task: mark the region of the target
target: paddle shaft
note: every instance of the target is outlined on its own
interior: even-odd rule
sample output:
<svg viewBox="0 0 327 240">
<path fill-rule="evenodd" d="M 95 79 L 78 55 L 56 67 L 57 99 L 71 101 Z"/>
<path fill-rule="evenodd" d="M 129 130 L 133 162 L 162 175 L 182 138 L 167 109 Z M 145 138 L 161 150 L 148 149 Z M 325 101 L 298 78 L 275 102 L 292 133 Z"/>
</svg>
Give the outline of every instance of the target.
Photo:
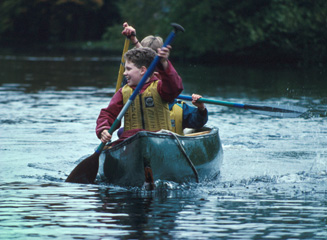
<svg viewBox="0 0 327 240">
<path fill-rule="evenodd" d="M 283 106 L 279 105 L 273 106 L 264 106 L 245 104 L 237 103 L 222 101 L 203 98 L 201 98 L 196 101 L 199 102 L 213 104 L 237 108 L 241 108 L 245 109 L 250 110 L 255 113 L 261 114 L 278 117 L 297 117 L 307 111 L 307 108 L 288 106 Z M 179 99 L 192 101 L 192 97 L 191 96 L 179 95 L 177 98 Z"/>
<path fill-rule="evenodd" d="M 214 104 L 219 105 L 230 107 L 243 108 L 245 108 L 245 105 L 243 104 L 230 102 L 214 100 L 211 99 L 201 98 L 197 100 L 197 102 L 204 103 Z M 184 100 L 192 101 L 192 97 L 190 96 L 180 95 L 176 98 Z"/>
<path fill-rule="evenodd" d="M 157 55 L 150 65 L 135 89 L 129 99 L 123 107 L 119 114 L 112 125 L 108 131 L 110 135 L 112 135 L 119 125 L 121 121 L 121 120 L 131 104 L 139 93 L 142 88 L 147 80 L 153 73 L 156 67 L 156 66 L 160 60 L 160 57 L 158 56 Z M 175 28 L 174 29 L 169 35 L 165 41 L 163 45 L 163 47 L 167 47 L 173 40 L 175 36 L 178 31 L 184 31 L 184 30 L 180 25 L 176 24 L 171 25 Z M 103 149 L 105 145 L 106 144 L 102 142 L 98 147 L 95 152 L 100 153 Z"/>
<path fill-rule="evenodd" d="M 126 38 L 124 44 L 124 46 L 122 54 L 120 66 L 117 80 L 116 88 L 115 92 L 116 92 L 120 89 L 122 82 L 123 79 L 124 65 L 125 62 L 124 55 L 128 50 L 130 42 L 130 39 L 128 38 Z"/>
</svg>

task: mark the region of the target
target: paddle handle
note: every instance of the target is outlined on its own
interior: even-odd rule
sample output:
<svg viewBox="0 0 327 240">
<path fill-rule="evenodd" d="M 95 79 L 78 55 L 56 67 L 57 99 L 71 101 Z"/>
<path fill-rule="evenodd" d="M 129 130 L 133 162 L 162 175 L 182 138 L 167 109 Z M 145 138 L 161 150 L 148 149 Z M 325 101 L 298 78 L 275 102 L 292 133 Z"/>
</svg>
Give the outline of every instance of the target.
<svg viewBox="0 0 327 240">
<path fill-rule="evenodd" d="M 196 101 L 198 102 L 212 104 L 220 105 L 224 106 L 240 108 L 245 108 L 245 105 L 240 103 L 236 103 L 223 101 L 208 99 L 205 98 L 201 98 Z M 192 97 L 190 96 L 180 95 L 176 98 L 184 100 L 192 101 Z"/>
</svg>

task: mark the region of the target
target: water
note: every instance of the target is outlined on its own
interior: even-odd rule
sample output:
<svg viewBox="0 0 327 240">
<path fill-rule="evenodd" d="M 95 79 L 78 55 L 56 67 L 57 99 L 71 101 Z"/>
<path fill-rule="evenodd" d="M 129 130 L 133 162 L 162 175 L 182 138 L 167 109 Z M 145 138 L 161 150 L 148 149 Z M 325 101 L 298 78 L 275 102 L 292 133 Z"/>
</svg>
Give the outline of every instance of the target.
<svg viewBox="0 0 327 240">
<path fill-rule="evenodd" d="M 81 159 L 92 153 L 99 143 L 94 132 L 96 119 L 101 108 L 106 106 L 114 93 L 119 63 L 116 58 L 104 57 L 1 55 L 0 60 L 0 167 L 0 239 L 303 239 L 327 239 L 327 176 L 326 71 L 321 69 L 306 70 L 285 68 L 260 68 L 221 66 L 197 66 L 181 64 L 176 66 L 184 80 L 185 96 L 195 92 L 207 98 L 242 103 L 273 104 L 277 103 L 302 106 L 311 109 L 306 116 L 292 119 L 283 119 L 254 114 L 249 111 L 207 104 L 210 113 L 208 125 L 219 127 L 224 150 L 224 161 L 218 181 L 179 184 L 159 181 L 157 190 L 149 192 L 136 188 L 125 188 L 103 184 L 95 185 L 85 185 L 65 183 L 65 178 Z"/>
</svg>

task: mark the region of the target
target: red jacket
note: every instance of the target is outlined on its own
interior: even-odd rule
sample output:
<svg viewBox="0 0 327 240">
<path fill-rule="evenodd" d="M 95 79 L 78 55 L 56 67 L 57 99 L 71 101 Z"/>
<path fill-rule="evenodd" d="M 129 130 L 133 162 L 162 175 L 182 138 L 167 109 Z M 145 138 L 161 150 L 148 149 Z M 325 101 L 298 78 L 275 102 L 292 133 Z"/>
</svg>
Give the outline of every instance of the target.
<svg viewBox="0 0 327 240">
<path fill-rule="evenodd" d="M 166 70 L 163 70 L 160 63 L 156 69 L 158 71 L 159 75 L 155 73 L 148 82 L 145 83 L 140 92 L 143 93 L 146 88 L 155 80 L 159 80 L 158 86 L 157 88 L 158 92 L 162 99 L 168 102 L 172 102 L 183 90 L 183 86 L 181 77 L 178 74 L 171 63 L 168 61 L 168 66 Z M 98 119 L 97 118 L 96 135 L 100 138 L 101 132 L 105 129 L 109 129 L 119 114 L 123 107 L 123 103 L 122 88 L 120 88 L 118 92 L 115 93 L 110 102 L 108 107 L 101 109 Z M 134 90 L 137 87 L 133 87 Z"/>
</svg>

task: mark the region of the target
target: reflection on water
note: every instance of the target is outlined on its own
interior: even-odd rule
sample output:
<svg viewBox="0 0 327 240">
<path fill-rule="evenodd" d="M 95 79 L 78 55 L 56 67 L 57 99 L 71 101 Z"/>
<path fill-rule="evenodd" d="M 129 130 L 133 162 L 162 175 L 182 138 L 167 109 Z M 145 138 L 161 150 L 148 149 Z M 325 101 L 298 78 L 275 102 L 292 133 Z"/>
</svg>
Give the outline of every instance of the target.
<svg viewBox="0 0 327 240">
<path fill-rule="evenodd" d="M 326 239 L 327 203 L 326 199 L 327 165 L 326 84 L 323 80 L 327 74 L 320 70 L 260 69 L 225 66 L 191 66 L 175 65 L 184 79 L 185 95 L 197 92 L 208 98 L 237 102 L 269 104 L 277 103 L 303 106 L 310 109 L 311 115 L 305 118 L 283 119 L 256 114 L 243 110 L 206 104 L 210 114 L 208 125 L 219 127 L 224 150 L 224 161 L 219 180 L 210 182 L 177 184 L 172 182 L 157 181 L 158 188 L 151 192 L 145 192 L 140 189 L 105 185 L 84 185 L 65 183 L 64 179 L 82 158 L 92 153 L 99 143 L 94 131 L 96 119 L 101 108 L 105 107 L 114 93 L 119 62 L 108 58 L 66 56 L 58 57 L 0 56 L 0 166 L 0 220 L 1 238 L 6 239 L 206 239 Z"/>
<path fill-rule="evenodd" d="M 211 238 L 242 239 L 264 238 L 271 239 L 285 239 L 289 238 L 306 239 L 325 239 L 327 235 L 325 230 L 327 209 L 324 190 L 318 189 L 303 188 L 303 184 L 292 183 L 292 189 L 280 180 L 263 179 L 255 178 L 253 182 L 231 183 L 209 183 L 190 186 L 181 186 L 177 189 L 170 190 L 162 188 L 152 192 L 146 192 L 135 189 L 127 189 L 112 187 L 68 184 L 48 182 L 12 182 L 0 186 L 3 193 L 0 215 L 3 239 L 21 239 L 32 238 L 47 239 L 54 238 L 63 239 L 67 238 L 82 239 L 152 239 L 156 238 L 173 239 L 206 239 Z"/>
</svg>

